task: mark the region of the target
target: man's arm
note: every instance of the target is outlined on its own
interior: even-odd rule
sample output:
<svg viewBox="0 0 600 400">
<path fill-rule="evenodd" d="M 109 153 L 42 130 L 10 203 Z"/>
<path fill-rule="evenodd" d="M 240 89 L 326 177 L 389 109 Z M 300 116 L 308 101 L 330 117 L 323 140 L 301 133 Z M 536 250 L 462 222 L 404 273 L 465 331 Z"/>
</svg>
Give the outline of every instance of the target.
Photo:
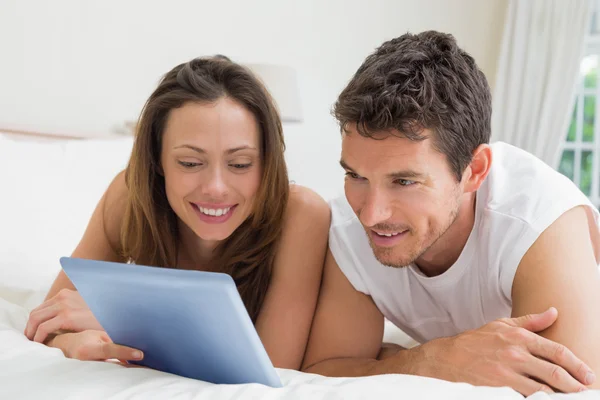
<svg viewBox="0 0 600 400">
<path fill-rule="evenodd" d="M 552 306 L 558 309 L 559 315 L 556 323 L 540 334 L 549 339 L 564 345 L 585 362 L 596 374 L 600 373 L 600 278 L 597 261 L 594 254 L 600 243 L 592 244 L 592 239 L 598 240 L 597 230 L 591 213 L 583 207 L 577 207 L 565 213 L 544 231 L 521 260 L 515 276 L 512 289 L 513 309 L 512 314 L 517 317 L 529 313 L 538 312 Z M 592 388 L 600 388 L 598 381 Z"/>
<path fill-rule="evenodd" d="M 356 291 L 341 271 L 330 251 L 327 253 L 321 291 L 306 353 L 302 366 L 302 371 L 330 376 L 352 377 L 392 373 L 411 374 L 487 386 L 509 386 L 527 396 L 537 391 L 552 392 L 550 386 L 566 392 L 573 392 L 586 388 L 579 382 L 584 382 L 589 369 L 567 349 L 534 333 L 548 328 L 556 320 L 556 310 L 551 310 L 541 314 L 495 321 L 480 328 L 454 337 L 437 339 L 408 350 L 400 350 L 395 354 L 380 356 L 385 321 L 370 297 Z M 545 385 L 529 377 L 537 374 Z"/>
<path fill-rule="evenodd" d="M 339 268 L 330 250 L 328 249 L 325 262 L 322 285 L 317 308 L 310 334 L 310 338 L 303 363 L 303 370 L 331 376 L 358 376 L 367 374 L 363 368 L 375 361 L 381 349 L 384 330 L 384 317 L 374 303 L 371 297 L 357 291 L 351 284 Z M 341 362 L 336 361 L 341 358 Z"/>
</svg>

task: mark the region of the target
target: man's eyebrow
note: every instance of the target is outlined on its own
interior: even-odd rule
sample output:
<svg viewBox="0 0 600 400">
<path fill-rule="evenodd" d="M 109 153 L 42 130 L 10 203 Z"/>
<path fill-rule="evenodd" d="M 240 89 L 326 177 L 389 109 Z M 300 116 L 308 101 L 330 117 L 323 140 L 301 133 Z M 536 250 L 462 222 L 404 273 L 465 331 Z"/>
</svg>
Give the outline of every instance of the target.
<svg viewBox="0 0 600 400">
<path fill-rule="evenodd" d="M 394 179 L 422 179 L 426 177 L 426 175 L 412 170 L 401 170 L 403 171 L 398 171 L 387 174 L 388 177 Z M 347 164 L 344 160 L 340 160 L 340 164 L 343 169 L 354 172 L 354 169 Z"/>
<path fill-rule="evenodd" d="M 405 179 L 409 178 L 416 179 L 421 179 L 425 177 L 425 175 L 421 173 L 411 170 L 401 170 L 403 171 L 398 171 L 388 174 L 389 177 L 395 179 Z"/>
<path fill-rule="evenodd" d="M 344 160 L 340 160 L 340 164 L 343 169 L 347 170 L 354 171 L 351 167 L 347 165 L 347 164 Z"/>
</svg>

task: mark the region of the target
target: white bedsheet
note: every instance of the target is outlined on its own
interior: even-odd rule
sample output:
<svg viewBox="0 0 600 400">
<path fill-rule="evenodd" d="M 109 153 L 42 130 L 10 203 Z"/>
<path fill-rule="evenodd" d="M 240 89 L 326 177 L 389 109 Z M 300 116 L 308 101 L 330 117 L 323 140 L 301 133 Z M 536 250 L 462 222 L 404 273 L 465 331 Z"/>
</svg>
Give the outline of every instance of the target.
<svg viewBox="0 0 600 400">
<path fill-rule="evenodd" d="M 119 365 L 103 362 L 83 362 L 65 358 L 60 351 L 30 341 L 22 334 L 29 310 L 20 304 L 34 303 L 40 297 L 35 293 L 21 293 L 3 288 L 0 292 L 0 399 L 135 399 L 150 398 L 173 399 L 235 399 L 239 398 L 264 399 L 410 399 L 523 399 L 521 395 L 507 388 L 488 388 L 448 382 L 427 378 L 402 375 L 388 375 L 359 378 L 330 378 L 288 370 L 278 370 L 285 387 L 276 389 L 254 384 L 242 385 L 216 385 L 142 368 L 126 368 Z M 600 399 L 600 391 L 590 392 L 573 395 L 546 395 L 540 392 L 530 398 L 535 400 L 548 399 Z"/>
</svg>

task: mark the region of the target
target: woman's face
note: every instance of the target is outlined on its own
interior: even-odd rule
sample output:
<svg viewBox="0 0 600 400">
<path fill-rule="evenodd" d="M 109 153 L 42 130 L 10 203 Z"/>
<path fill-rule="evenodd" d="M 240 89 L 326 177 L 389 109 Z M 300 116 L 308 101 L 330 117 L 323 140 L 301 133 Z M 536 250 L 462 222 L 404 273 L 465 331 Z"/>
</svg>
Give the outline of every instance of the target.
<svg viewBox="0 0 600 400">
<path fill-rule="evenodd" d="M 164 174 L 167 198 L 177 217 L 201 239 L 213 241 L 223 240 L 231 235 L 248 217 L 252 211 L 256 194 L 260 184 L 262 172 L 262 159 L 260 151 L 260 136 L 258 124 L 253 114 L 235 100 L 225 97 L 213 103 L 186 103 L 181 107 L 170 111 L 163 135 L 161 154 L 161 166 Z"/>
</svg>

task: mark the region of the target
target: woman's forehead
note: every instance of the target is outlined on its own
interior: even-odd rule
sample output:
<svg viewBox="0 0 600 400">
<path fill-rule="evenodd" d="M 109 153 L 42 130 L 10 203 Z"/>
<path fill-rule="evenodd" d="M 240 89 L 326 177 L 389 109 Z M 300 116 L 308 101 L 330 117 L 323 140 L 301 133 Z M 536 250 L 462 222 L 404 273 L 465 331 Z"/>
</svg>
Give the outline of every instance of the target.
<svg viewBox="0 0 600 400">
<path fill-rule="evenodd" d="M 259 131 L 257 122 L 253 114 L 240 104 L 227 98 L 223 98 L 215 103 L 188 103 L 179 108 L 171 110 L 165 127 L 164 142 L 175 146 L 179 142 L 205 143 L 205 146 L 230 147 L 238 147 L 243 146 L 256 147 L 259 139 Z"/>
</svg>

